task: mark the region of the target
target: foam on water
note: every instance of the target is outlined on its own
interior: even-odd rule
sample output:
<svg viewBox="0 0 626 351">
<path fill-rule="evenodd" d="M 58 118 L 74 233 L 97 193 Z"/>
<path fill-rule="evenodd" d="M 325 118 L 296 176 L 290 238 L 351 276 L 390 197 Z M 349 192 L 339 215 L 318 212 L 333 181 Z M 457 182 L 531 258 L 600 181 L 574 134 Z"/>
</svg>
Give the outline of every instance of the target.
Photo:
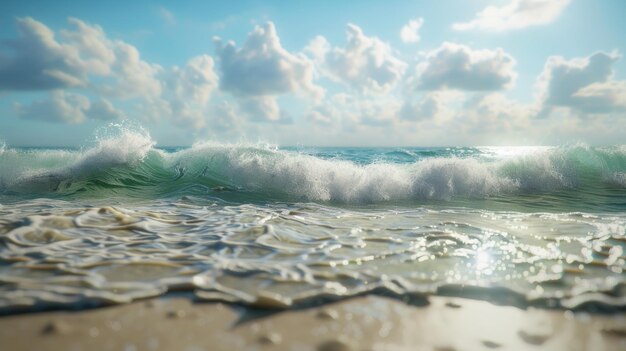
<svg viewBox="0 0 626 351">
<path fill-rule="evenodd" d="M 437 199 L 470 198 L 556 192 L 566 189 L 580 189 L 591 190 L 609 187 L 625 188 L 626 152 L 625 147 L 597 148 L 582 146 L 562 148 L 538 148 L 518 150 L 514 153 L 494 153 L 494 148 L 474 149 L 467 158 L 457 155 L 442 157 L 432 151 L 410 163 L 393 163 L 381 157 L 364 164 L 347 159 L 320 157 L 324 153 L 310 154 L 255 145 L 229 145 L 210 143 L 201 143 L 180 151 L 166 152 L 154 148 L 154 143 L 146 133 L 123 130 L 117 136 L 99 139 L 94 147 L 82 151 L 36 150 L 22 151 L 9 149 L 0 155 L 2 164 L 7 166 L 0 169 L 0 192 L 35 193 L 55 192 L 62 194 L 82 193 L 86 197 L 91 192 L 106 196 L 107 185 L 116 189 L 123 195 L 125 183 L 133 183 L 128 189 L 136 191 L 147 190 L 143 195 L 154 194 L 165 195 L 189 188 L 226 188 L 271 199 L 305 201 L 327 201 L 335 203 L 369 203 Z"/>
<path fill-rule="evenodd" d="M 425 208 L 385 210 L 347 210 L 312 204 L 231 205 L 199 198 L 189 198 L 171 202 L 150 202 L 129 208 L 104 206 L 88 207 L 56 200 L 36 200 L 0 208 L 0 310 L 91 303 L 121 303 L 144 297 L 160 295 L 172 290 L 193 291 L 201 299 L 233 301 L 267 307 L 287 307 L 370 292 L 398 296 L 417 294 L 439 294 L 487 298 L 507 304 L 609 310 L 626 307 L 625 248 L 626 217 L 619 215 L 562 214 L 497 212 L 462 209 L 434 210 Z"/>
</svg>

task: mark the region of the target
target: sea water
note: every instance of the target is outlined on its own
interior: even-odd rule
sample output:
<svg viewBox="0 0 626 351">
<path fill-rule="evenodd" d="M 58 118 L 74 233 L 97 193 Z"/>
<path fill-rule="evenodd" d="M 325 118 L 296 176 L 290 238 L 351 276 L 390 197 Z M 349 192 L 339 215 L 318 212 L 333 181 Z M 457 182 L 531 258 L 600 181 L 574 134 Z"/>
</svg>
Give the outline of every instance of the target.
<svg viewBox="0 0 626 351">
<path fill-rule="evenodd" d="M 553 147 L 321 148 L 241 144 L 199 143 L 187 148 L 159 148 L 146 132 L 120 129 L 81 149 L 0 147 L 0 308 L 1 312 L 118 303 L 180 291 L 194 294 L 197 299 L 227 301 L 263 307 L 286 307 L 304 305 L 371 293 L 394 296 L 408 301 L 414 296 L 435 294 L 483 298 L 505 304 L 611 311 L 626 308 L 626 146 L 596 147 L 581 145 Z"/>
</svg>

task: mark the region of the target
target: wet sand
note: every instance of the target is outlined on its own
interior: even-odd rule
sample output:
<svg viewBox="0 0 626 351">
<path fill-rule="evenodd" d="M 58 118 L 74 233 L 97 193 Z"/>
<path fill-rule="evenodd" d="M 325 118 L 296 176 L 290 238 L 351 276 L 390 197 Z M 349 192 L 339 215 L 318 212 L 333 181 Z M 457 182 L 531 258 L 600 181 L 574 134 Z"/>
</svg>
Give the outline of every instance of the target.
<svg viewBox="0 0 626 351">
<path fill-rule="evenodd" d="M 365 296 L 307 309 L 279 311 L 251 309 L 222 303 L 195 303 L 183 297 L 153 299 L 129 304 L 75 312 L 58 311 L 5 316 L 0 318 L 1 350 L 292 350 L 338 351 L 343 350 L 620 350 L 626 350 L 626 314 L 595 315 L 565 311 L 527 310 L 506 306 L 499 306 L 483 301 L 444 297 L 430 297 L 427 305 L 418 307 L 393 299 L 375 296 Z"/>
</svg>

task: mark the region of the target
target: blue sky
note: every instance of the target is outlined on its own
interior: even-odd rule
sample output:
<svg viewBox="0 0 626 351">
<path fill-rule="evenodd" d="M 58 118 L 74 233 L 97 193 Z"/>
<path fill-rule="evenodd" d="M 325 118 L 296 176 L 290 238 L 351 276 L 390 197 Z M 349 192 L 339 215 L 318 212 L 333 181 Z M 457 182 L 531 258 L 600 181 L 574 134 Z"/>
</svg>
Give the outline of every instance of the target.
<svg viewBox="0 0 626 351">
<path fill-rule="evenodd" d="M 197 141 L 263 141 L 285 145 L 420 145 L 622 144 L 626 133 L 626 48 L 625 2 L 620 0 L 489 0 L 447 1 L 352 1 L 197 1 L 157 2 L 13 1 L 0 3 L 0 140 L 10 145 L 81 146 L 93 139 L 95 131 L 114 122 L 144 126 L 160 145 L 188 145 Z"/>
</svg>

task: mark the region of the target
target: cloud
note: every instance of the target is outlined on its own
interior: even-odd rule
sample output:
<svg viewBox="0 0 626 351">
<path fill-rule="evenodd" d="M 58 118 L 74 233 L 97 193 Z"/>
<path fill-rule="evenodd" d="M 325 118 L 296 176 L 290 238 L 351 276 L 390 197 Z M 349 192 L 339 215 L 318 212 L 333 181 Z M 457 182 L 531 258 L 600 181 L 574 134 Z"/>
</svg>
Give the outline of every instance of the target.
<svg viewBox="0 0 626 351">
<path fill-rule="evenodd" d="M 15 107 L 18 117 L 26 119 L 69 124 L 78 124 L 83 123 L 86 119 L 109 120 L 120 119 L 124 117 L 123 113 L 115 108 L 108 100 L 101 99 L 92 104 L 87 97 L 81 95 L 63 92 L 59 90 L 51 93 L 48 99 L 41 100 L 37 100 L 28 105 L 15 104 Z"/>
<path fill-rule="evenodd" d="M 394 96 L 379 96 L 375 98 L 371 98 L 366 96 L 342 93 L 337 93 L 330 98 L 317 105 L 312 107 L 307 114 L 307 120 L 313 124 L 326 127 L 335 126 L 345 131 L 353 132 L 357 129 L 365 126 L 376 127 L 384 127 L 393 126 L 397 120 L 397 113 L 401 106 L 401 101 Z"/>
<path fill-rule="evenodd" d="M 187 129 L 199 129 L 209 127 L 210 102 L 218 85 L 218 77 L 214 70 L 215 64 L 212 58 L 206 54 L 191 58 L 183 67 L 174 66 L 159 73 L 159 84 L 162 88 L 160 95 L 150 96 L 143 96 L 137 106 L 139 114 L 152 122 L 165 121 L 173 122 L 176 126 Z"/>
<path fill-rule="evenodd" d="M 543 108 L 540 115 L 544 116 L 550 113 L 552 109 L 560 107 L 567 108 L 580 115 L 593 114 L 604 114 L 614 112 L 626 112 L 626 81 L 614 81 L 612 66 L 620 57 L 616 52 L 610 53 L 598 52 L 588 57 L 582 58 L 576 58 L 568 61 L 559 56 L 553 56 L 548 59 L 543 71 L 538 79 L 538 89 Z"/>
<path fill-rule="evenodd" d="M 255 97 L 297 92 L 303 92 L 316 97 L 323 95 L 323 89 L 313 84 L 314 72 L 313 62 L 301 53 L 292 54 L 282 47 L 274 25 L 271 21 L 262 26 L 257 26 L 248 36 L 246 41 L 241 48 L 237 48 L 234 42 L 230 41 L 224 44 L 220 38 L 215 38 L 216 52 L 219 59 L 219 69 L 221 74 L 220 87 L 223 91 L 229 92 L 242 97 Z"/>
<path fill-rule="evenodd" d="M 192 58 L 182 67 L 175 66 L 167 69 L 142 59 L 138 49 L 123 41 L 109 39 L 101 27 L 89 24 L 75 18 L 68 19 L 69 28 L 57 31 L 57 35 L 45 25 L 30 18 L 17 19 L 19 34 L 15 40 L 7 42 L 0 52 L 0 91 L 33 90 L 53 90 L 49 99 L 35 101 L 29 105 L 19 105 L 19 117 L 69 123 L 82 123 L 86 118 L 104 119 L 121 118 L 122 114 L 106 98 L 130 101 L 126 105 L 139 111 L 142 117 L 153 121 L 160 120 L 173 121 L 190 128 L 204 127 L 206 123 L 207 105 L 219 82 L 213 59 L 206 54 Z M 73 89 L 101 96 L 100 100 L 89 104 L 90 111 L 80 96 L 72 93 L 62 94 L 62 89 Z M 52 112 L 46 113 L 45 108 L 50 108 Z M 78 105 L 70 108 L 73 102 Z"/>
<path fill-rule="evenodd" d="M 405 71 L 407 64 L 395 56 L 390 46 L 376 37 L 367 37 L 359 27 L 353 24 L 347 24 L 347 45 L 343 48 L 331 48 L 325 38 L 317 37 L 307 46 L 307 51 L 313 55 L 325 74 L 333 80 L 347 84 L 360 92 L 369 93 L 381 93 L 388 92 L 399 82 Z"/>
<path fill-rule="evenodd" d="M 207 126 L 207 107 L 212 96 L 218 85 L 218 78 L 214 69 L 215 63 L 209 55 L 201 55 L 192 58 L 182 67 L 175 66 L 162 73 L 162 80 L 163 92 L 159 98 L 148 99 L 157 105 L 157 109 L 148 109 L 153 116 L 178 122 L 193 128 L 201 128 Z"/>
<path fill-rule="evenodd" d="M 108 38 L 100 26 L 88 24 L 76 18 L 69 18 L 68 21 L 72 29 L 63 29 L 59 31 L 60 36 L 63 40 L 66 49 L 66 53 L 71 52 L 75 53 L 74 62 L 80 69 L 85 77 L 89 74 L 104 76 L 111 74 L 111 66 L 116 60 L 115 49 L 115 43 Z"/>
<path fill-rule="evenodd" d="M 116 60 L 112 67 L 113 73 L 111 77 L 112 81 L 110 84 L 104 83 L 97 87 L 100 91 L 110 96 L 114 96 L 127 99 L 134 97 L 152 97 L 159 96 L 162 91 L 162 84 L 157 76 L 163 70 L 160 66 L 155 64 L 151 64 L 141 59 L 139 51 L 134 46 L 121 42 L 116 42 L 115 49 Z"/>
<path fill-rule="evenodd" d="M 513 86 L 517 76 L 513 69 L 516 63 L 515 59 L 501 49 L 489 50 L 473 50 L 466 46 L 446 42 L 439 48 L 427 54 L 425 61 L 416 66 L 416 76 L 408 79 L 415 89 L 423 90 L 454 89 L 472 91 L 492 91 L 506 89 Z"/>
<path fill-rule="evenodd" d="M 400 100 L 393 98 L 376 100 L 368 99 L 364 99 L 358 102 L 358 107 L 357 111 L 359 120 L 361 124 L 372 126 L 386 127 L 395 125 L 398 113 L 401 107 Z"/>
<path fill-rule="evenodd" d="M 0 90 L 10 91 L 29 90 L 51 90 L 69 88 L 81 88 L 93 90 L 106 95 L 130 97 L 141 95 L 155 96 L 160 94 L 161 88 L 156 75 L 161 71 L 160 67 L 141 60 L 138 50 L 132 46 L 121 41 L 113 41 L 107 38 L 101 27 L 89 24 L 74 18 L 67 19 L 71 29 L 60 30 L 58 41 L 53 31 L 42 23 L 30 18 L 22 18 L 17 20 L 19 36 L 16 40 L 7 41 L 0 51 Z M 98 76 L 98 83 L 94 83 L 89 77 Z"/>
<path fill-rule="evenodd" d="M 563 11 L 569 4 L 571 0 L 512 0 L 507 4 L 501 7 L 493 6 L 489 6 L 477 13 L 475 18 L 468 22 L 453 24 L 452 29 L 461 31 L 477 29 L 495 31 L 504 31 L 514 29 L 520 29 L 531 26 L 545 25 L 554 21 Z"/>
<path fill-rule="evenodd" d="M 261 122 L 291 123 L 292 121 L 291 117 L 284 111 L 280 109 L 276 97 L 272 96 L 259 96 L 257 97 L 250 97 L 242 99 L 240 102 L 241 109 L 246 112 L 252 121 Z"/>
<path fill-rule="evenodd" d="M 536 113 L 536 107 L 533 105 L 527 105 L 521 104 L 507 98 L 502 93 L 497 93 L 479 94 L 474 96 L 466 101 L 462 107 L 462 119 L 469 131 L 474 134 L 483 133 L 495 133 L 528 130 L 528 126 L 531 116 Z"/>
<path fill-rule="evenodd" d="M 125 114 L 122 111 L 115 108 L 111 102 L 105 99 L 101 98 L 101 99 L 91 104 L 85 113 L 88 118 L 93 119 L 106 121 L 122 119 L 125 118 Z"/>
<path fill-rule="evenodd" d="M 213 59 L 207 55 L 202 55 L 190 59 L 184 67 L 180 68 L 176 66 L 172 68 L 167 84 L 168 89 L 170 90 L 175 98 L 179 100 L 190 101 L 203 105 L 207 104 L 212 93 L 217 88 L 219 79 L 214 70 L 215 65 Z"/>
<path fill-rule="evenodd" d="M 331 105 L 327 104 L 323 104 L 314 107 L 307 113 L 306 118 L 311 122 L 318 125 L 330 126 L 334 124 L 340 113 Z"/>
<path fill-rule="evenodd" d="M 606 81 L 608 82 L 594 83 L 589 85 L 577 91 L 574 95 L 577 98 L 587 100 L 588 104 L 592 106 L 603 106 L 607 112 L 626 111 L 626 81 Z"/>
<path fill-rule="evenodd" d="M 422 17 L 414 20 L 410 20 L 407 24 L 402 27 L 400 31 L 400 36 L 401 40 L 405 43 L 416 43 L 420 41 L 419 31 L 422 26 L 424 21 Z"/>
<path fill-rule="evenodd" d="M 417 121 L 437 118 L 441 110 L 446 107 L 439 97 L 436 92 L 426 95 L 419 103 L 413 103 L 407 100 L 403 104 L 398 114 L 400 118 L 409 121 Z"/>
<path fill-rule="evenodd" d="M 52 31 L 43 24 L 31 18 L 17 18 L 18 39 L 5 42 L 0 51 L 0 90 L 43 90 L 79 86 L 84 84 L 86 74 L 76 48 L 69 45 L 63 45 L 56 40 Z"/>
<path fill-rule="evenodd" d="M 210 113 L 211 119 L 210 130 L 216 134 L 216 132 L 231 131 L 239 129 L 241 125 L 242 121 L 239 114 L 234 106 L 226 101 L 222 101 L 221 103 L 214 104 Z"/>
</svg>

